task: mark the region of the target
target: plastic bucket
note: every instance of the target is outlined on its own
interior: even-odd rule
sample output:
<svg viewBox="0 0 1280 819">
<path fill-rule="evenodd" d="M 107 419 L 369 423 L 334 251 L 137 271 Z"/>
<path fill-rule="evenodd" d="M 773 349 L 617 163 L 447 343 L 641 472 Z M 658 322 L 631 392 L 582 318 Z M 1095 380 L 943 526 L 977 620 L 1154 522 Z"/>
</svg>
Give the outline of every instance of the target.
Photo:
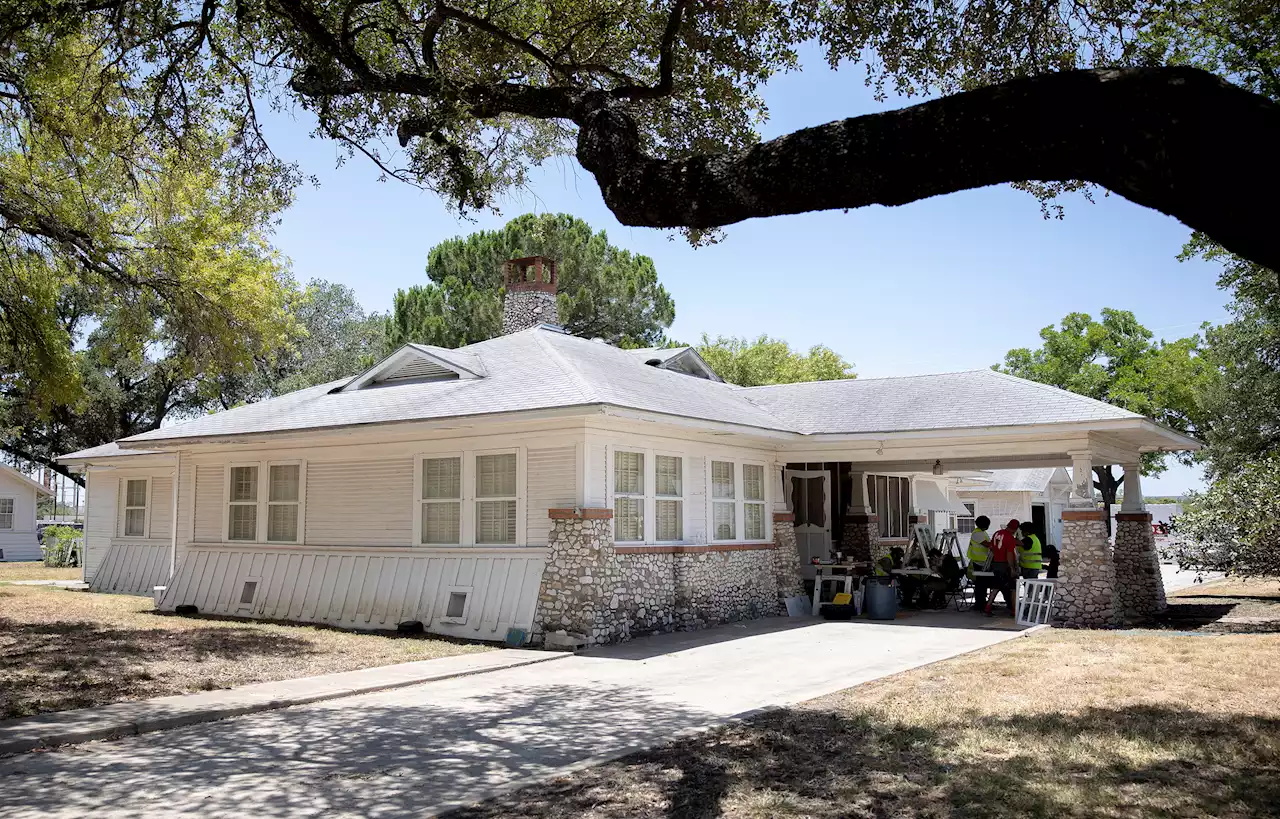
<svg viewBox="0 0 1280 819">
<path fill-rule="evenodd" d="M 873 581 L 867 585 L 864 598 L 864 609 L 871 620 L 892 620 L 896 617 L 898 606 L 896 579 L 892 585 L 882 585 L 878 582 Z"/>
</svg>

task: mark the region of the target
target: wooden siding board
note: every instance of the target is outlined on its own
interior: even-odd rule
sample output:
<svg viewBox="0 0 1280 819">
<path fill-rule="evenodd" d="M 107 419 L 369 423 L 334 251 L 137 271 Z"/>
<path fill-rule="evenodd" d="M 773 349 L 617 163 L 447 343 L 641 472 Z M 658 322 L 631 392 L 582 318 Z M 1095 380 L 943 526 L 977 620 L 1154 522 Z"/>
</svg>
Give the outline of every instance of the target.
<svg viewBox="0 0 1280 819">
<path fill-rule="evenodd" d="M 366 461 L 310 462 L 307 468 L 307 488 L 304 530 L 306 543 L 311 546 L 408 546 L 412 539 L 414 505 L 412 495 L 414 478 L 412 457 Z"/>
<path fill-rule="evenodd" d="M 548 516 L 548 509 L 572 507 L 577 505 L 577 469 L 576 448 L 572 446 L 544 449 L 530 449 L 527 456 L 526 531 L 526 540 L 529 545 L 543 546 L 548 542 L 552 522 Z"/>
<path fill-rule="evenodd" d="M 195 466 L 195 485 L 194 524 L 193 537 L 196 542 L 218 542 L 222 540 L 223 508 L 225 491 L 224 482 L 225 477 L 224 468 L 221 464 L 213 465 L 204 464 Z"/>
</svg>

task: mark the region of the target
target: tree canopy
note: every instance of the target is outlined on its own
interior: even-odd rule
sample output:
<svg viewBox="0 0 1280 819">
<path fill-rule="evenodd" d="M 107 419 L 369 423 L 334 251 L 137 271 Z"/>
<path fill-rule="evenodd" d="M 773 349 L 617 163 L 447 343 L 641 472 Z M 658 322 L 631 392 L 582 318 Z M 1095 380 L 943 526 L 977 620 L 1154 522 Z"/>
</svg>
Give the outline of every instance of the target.
<svg viewBox="0 0 1280 819">
<path fill-rule="evenodd" d="M 719 336 L 712 341 L 705 333 L 695 349 L 718 375 L 729 383 L 745 386 L 857 378 L 851 363 L 829 348 L 816 344 L 805 353 L 792 350 L 786 341 L 763 335 L 754 340 L 742 338 Z"/>
<path fill-rule="evenodd" d="M 558 311 L 561 324 L 577 336 L 602 338 L 611 343 L 644 346 L 659 343 L 675 316 L 674 302 L 659 281 L 652 259 L 611 245 L 604 231 L 594 232 L 585 221 L 565 214 L 527 214 L 513 219 L 499 230 L 479 232 L 443 241 L 428 252 L 427 274 L 431 283 L 397 292 L 386 326 L 386 341 L 392 347 L 410 341 L 454 348 L 501 334 L 502 264 L 509 259 L 541 255 L 558 262 Z"/>
<path fill-rule="evenodd" d="M 1200 393 L 1214 380 L 1213 370 L 1202 355 L 1200 338 L 1192 337 L 1169 342 L 1153 340 L 1153 333 L 1138 322 L 1130 311 L 1103 308 L 1100 321 L 1084 313 L 1069 313 L 1058 326 L 1048 326 L 1041 330 L 1042 346 L 1036 349 L 1022 348 L 1010 350 L 997 370 L 1064 389 L 1147 416 L 1171 428 L 1189 435 L 1198 435 L 1205 421 L 1199 402 Z M 1111 464 L 1095 466 L 1095 484 L 1107 505 L 1114 503 L 1124 475 L 1116 476 Z M 1144 475 L 1159 475 L 1166 467 L 1164 453 L 1144 454 L 1141 466 Z"/>
<path fill-rule="evenodd" d="M 256 180 L 282 179 L 256 128 L 255 103 L 299 103 L 318 118 L 318 133 L 374 160 L 386 175 L 428 187 L 462 210 L 493 207 L 501 194 L 526 184 L 529 168 L 554 156 L 573 155 L 598 183 L 607 205 L 626 224 L 687 229 L 694 238 L 746 218 L 875 204 L 897 205 L 952 191 L 1010 182 L 1057 187 L 1092 183 L 1183 220 L 1233 252 L 1272 269 L 1280 267 L 1280 241 L 1252 193 L 1280 183 L 1280 107 L 1274 103 L 1276 10 L 1268 0 L 1110 0 L 937 3 L 927 0 L 751 0 L 747 2 L 544 0 L 444 0 L 374 3 L 352 0 L 0 0 L 0 78 L 3 103 L 15 118 L 45 99 L 39 77 L 61 70 L 70 43 L 112 69 L 107 82 L 126 134 L 146 137 L 103 145 L 105 155 L 136 157 L 138 144 L 153 146 L 152 164 L 193 134 L 212 134 L 235 155 L 235 168 L 270 169 Z M 773 74 L 798 68 L 797 45 L 816 40 L 832 66 L 851 66 L 877 88 L 937 97 L 900 111 L 857 117 L 759 142 L 758 127 L 767 114 L 759 89 Z M 6 190 L 7 219 L 97 267 L 120 249 L 107 232 L 62 230 L 75 219 L 37 218 Z M 25 117 L 53 135 L 67 129 L 51 117 Z"/>
</svg>

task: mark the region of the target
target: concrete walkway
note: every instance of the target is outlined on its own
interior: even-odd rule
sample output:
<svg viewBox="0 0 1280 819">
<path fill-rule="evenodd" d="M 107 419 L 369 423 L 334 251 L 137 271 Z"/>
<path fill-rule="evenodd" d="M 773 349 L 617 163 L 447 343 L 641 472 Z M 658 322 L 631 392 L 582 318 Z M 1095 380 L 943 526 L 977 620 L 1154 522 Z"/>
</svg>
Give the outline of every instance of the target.
<svg viewBox="0 0 1280 819">
<path fill-rule="evenodd" d="M 7 817 L 311 817 L 421 817 L 492 794 L 497 789 L 546 778 L 573 766 L 660 743 L 682 732 L 709 727 L 754 709 L 792 703 L 1013 638 L 1008 619 L 951 613 L 923 613 L 892 623 L 829 623 L 779 618 L 691 633 L 659 636 L 558 661 L 335 700 L 141 736 L 0 760 L 0 813 Z"/>
<path fill-rule="evenodd" d="M 27 718 L 0 721 L 0 756 L 42 748 L 146 733 L 359 694 L 370 693 L 565 658 L 569 655 L 527 650 L 505 650 L 461 655 L 204 692 L 117 703 L 101 707 L 58 712 Z"/>
</svg>

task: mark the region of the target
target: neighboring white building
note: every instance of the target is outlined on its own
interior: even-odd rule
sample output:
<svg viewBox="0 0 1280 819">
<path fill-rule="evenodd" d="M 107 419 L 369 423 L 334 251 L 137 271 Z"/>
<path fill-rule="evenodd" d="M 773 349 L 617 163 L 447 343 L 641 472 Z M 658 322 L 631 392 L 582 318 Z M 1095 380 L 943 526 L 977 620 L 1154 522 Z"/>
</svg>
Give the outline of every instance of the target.
<svg viewBox="0 0 1280 819">
<path fill-rule="evenodd" d="M 1087 398 L 987 370 L 910 378 L 868 379 L 744 388 L 722 383 L 694 351 L 621 350 L 544 324 L 456 350 L 407 344 L 361 375 L 169 426 L 61 459 L 88 472 L 85 577 L 95 589 L 149 593 L 153 585 L 165 586 L 159 607 L 195 606 L 200 612 L 328 623 L 352 628 L 393 628 L 401 621 L 419 620 L 430 632 L 500 641 L 509 629 L 578 631 L 594 642 L 777 613 L 781 598 L 801 590 L 812 557 L 825 557 L 839 541 L 867 551 L 908 536 L 910 522 L 948 500 L 934 484 L 948 475 L 1002 467 L 1137 462 L 1143 450 L 1196 448 L 1195 442 L 1137 415 Z M 508 293 L 536 284 L 508 274 Z M 551 299 L 535 304 L 544 320 Z"/>
<path fill-rule="evenodd" d="M 37 561 L 43 559 L 36 531 L 36 512 L 39 496 L 52 494 L 44 486 L 11 467 L 0 465 L 0 561 Z"/>
<path fill-rule="evenodd" d="M 970 514 L 957 520 L 958 529 L 962 534 L 971 532 L 973 518 L 985 515 L 990 519 L 993 527 L 1001 528 L 1012 518 L 1031 525 L 1047 544 L 1060 544 L 1062 536 L 1062 511 L 1068 504 L 1072 486 L 1071 476 L 1064 467 L 1048 467 L 1005 470 L 996 470 L 975 476 L 955 479 L 954 488 L 957 497 Z"/>
</svg>

